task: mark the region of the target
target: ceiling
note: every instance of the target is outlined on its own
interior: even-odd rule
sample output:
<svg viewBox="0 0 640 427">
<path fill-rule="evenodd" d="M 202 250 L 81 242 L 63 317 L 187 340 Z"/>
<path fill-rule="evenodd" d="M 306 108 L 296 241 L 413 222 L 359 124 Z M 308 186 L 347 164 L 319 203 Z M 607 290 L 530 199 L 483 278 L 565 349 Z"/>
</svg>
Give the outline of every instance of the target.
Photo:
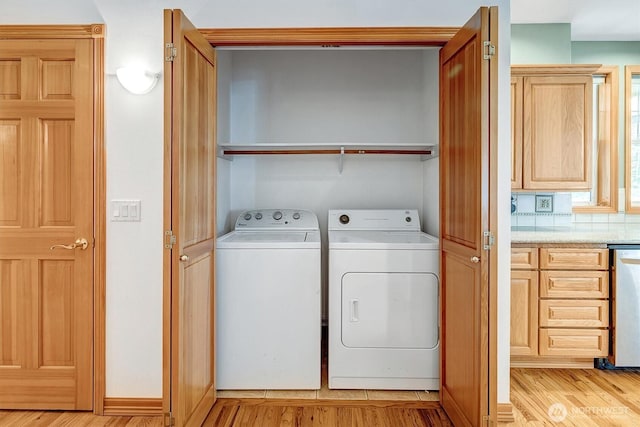
<svg viewBox="0 0 640 427">
<path fill-rule="evenodd" d="M 536 23 L 571 23 L 572 41 L 640 41 L 640 0 L 511 0 L 511 22 L 515 24 Z"/>
</svg>

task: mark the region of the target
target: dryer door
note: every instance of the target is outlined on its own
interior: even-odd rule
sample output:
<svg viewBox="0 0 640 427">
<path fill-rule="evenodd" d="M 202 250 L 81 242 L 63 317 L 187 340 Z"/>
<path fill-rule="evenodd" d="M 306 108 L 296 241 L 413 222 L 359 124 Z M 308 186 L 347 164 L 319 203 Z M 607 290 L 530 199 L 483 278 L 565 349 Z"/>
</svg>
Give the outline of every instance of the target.
<svg viewBox="0 0 640 427">
<path fill-rule="evenodd" d="M 357 348 L 391 348 L 428 349 L 436 347 L 438 343 L 438 279 L 433 273 L 386 273 L 346 273 L 342 279 L 342 342 L 346 347 Z"/>
</svg>

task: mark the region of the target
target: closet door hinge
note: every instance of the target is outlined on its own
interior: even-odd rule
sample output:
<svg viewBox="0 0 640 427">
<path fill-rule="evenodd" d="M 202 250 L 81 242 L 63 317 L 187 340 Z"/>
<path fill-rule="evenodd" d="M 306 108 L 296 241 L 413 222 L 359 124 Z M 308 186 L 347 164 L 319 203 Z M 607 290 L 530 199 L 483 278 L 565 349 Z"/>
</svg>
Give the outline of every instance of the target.
<svg viewBox="0 0 640 427">
<path fill-rule="evenodd" d="M 173 62 L 175 59 L 177 55 L 177 49 L 174 45 L 173 43 L 166 43 L 165 46 L 165 61 L 168 62 Z"/>
<path fill-rule="evenodd" d="M 166 230 L 164 234 L 164 248 L 167 249 L 172 249 L 176 242 L 176 237 L 173 233 L 172 230 Z"/>
<path fill-rule="evenodd" d="M 163 414 L 164 424 L 165 427 L 170 427 L 175 426 L 175 418 L 173 417 L 171 412 L 169 412 Z"/>
<path fill-rule="evenodd" d="M 483 249 L 486 250 L 490 250 L 492 246 L 494 246 L 495 242 L 495 238 L 492 232 L 488 231 L 484 231 L 483 234 Z"/>
<path fill-rule="evenodd" d="M 495 54 L 495 45 L 491 44 L 491 42 L 489 41 L 484 41 L 483 44 L 483 53 L 484 51 L 483 58 L 485 60 L 490 60 Z"/>
</svg>

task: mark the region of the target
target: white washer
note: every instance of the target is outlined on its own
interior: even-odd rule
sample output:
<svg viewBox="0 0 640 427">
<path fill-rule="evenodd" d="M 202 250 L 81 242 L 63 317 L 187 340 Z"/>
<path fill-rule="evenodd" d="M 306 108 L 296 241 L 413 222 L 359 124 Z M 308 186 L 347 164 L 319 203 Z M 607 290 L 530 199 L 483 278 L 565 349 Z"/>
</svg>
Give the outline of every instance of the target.
<svg viewBox="0 0 640 427">
<path fill-rule="evenodd" d="M 329 259 L 329 338 L 328 371 L 329 389 L 380 389 L 439 390 L 439 242 L 437 238 L 421 232 L 418 211 L 403 210 L 330 210 L 328 215 Z"/>
<path fill-rule="evenodd" d="M 320 279 L 321 257 L 320 234 L 316 215 L 310 211 L 286 209 L 265 209 L 242 212 L 236 221 L 235 230 L 217 239 L 216 342 L 216 385 L 218 389 L 319 389 L 321 362 L 321 290 Z"/>
</svg>

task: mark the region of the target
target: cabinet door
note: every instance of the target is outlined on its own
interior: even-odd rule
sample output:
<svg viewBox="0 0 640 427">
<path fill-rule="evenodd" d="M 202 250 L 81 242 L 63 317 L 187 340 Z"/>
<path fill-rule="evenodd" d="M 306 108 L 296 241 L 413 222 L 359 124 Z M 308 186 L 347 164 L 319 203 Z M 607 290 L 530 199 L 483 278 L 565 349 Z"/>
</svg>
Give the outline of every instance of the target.
<svg viewBox="0 0 640 427">
<path fill-rule="evenodd" d="M 592 110 L 592 77 L 587 75 L 564 75 L 562 76 L 533 76 L 524 78 L 523 127 L 523 188 L 528 189 L 565 190 L 584 190 L 591 188 L 591 162 L 592 140 L 591 132 Z"/>
<path fill-rule="evenodd" d="M 522 189 L 522 159 L 523 137 L 522 117 L 523 103 L 523 77 L 511 77 L 511 114 L 512 160 L 511 185 L 511 189 Z"/>
<path fill-rule="evenodd" d="M 511 355 L 537 355 L 538 351 L 538 271 L 512 270 L 511 273 Z"/>
</svg>

